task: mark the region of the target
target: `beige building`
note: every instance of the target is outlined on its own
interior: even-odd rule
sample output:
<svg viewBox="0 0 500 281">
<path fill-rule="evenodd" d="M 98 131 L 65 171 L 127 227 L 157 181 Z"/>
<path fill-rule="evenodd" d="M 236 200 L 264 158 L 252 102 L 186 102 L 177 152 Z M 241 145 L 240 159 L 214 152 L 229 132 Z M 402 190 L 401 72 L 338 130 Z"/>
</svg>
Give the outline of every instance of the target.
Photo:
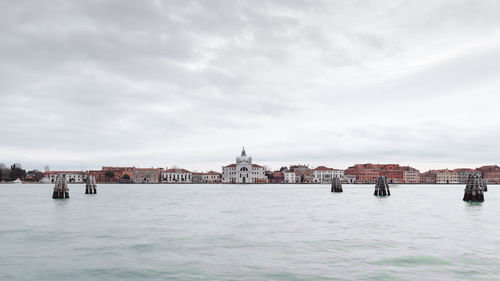
<svg viewBox="0 0 500 281">
<path fill-rule="evenodd" d="M 408 170 L 403 171 L 403 183 L 420 183 L 420 172 L 416 169 L 410 167 Z"/>
<path fill-rule="evenodd" d="M 459 177 L 459 173 L 456 171 L 446 169 L 444 170 L 440 170 L 436 171 L 436 183 L 441 184 L 457 184 L 460 182 Z"/>
<path fill-rule="evenodd" d="M 133 182 L 136 183 L 158 183 L 160 180 L 161 171 L 164 169 L 158 168 L 135 168 L 134 171 Z"/>
<path fill-rule="evenodd" d="M 206 173 L 202 173 L 201 178 L 201 182 L 204 183 L 221 183 L 221 174 L 217 172 L 213 171 L 210 171 Z"/>
<path fill-rule="evenodd" d="M 48 171 L 44 173 L 44 175 L 48 180 L 51 183 L 55 183 L 58 175 L 63 175 L 61 176 L 65 177 L 69 184 L 70 183 L 84 183 L 87 177 L 87 173 L 80 171 Z"/>
</svg>

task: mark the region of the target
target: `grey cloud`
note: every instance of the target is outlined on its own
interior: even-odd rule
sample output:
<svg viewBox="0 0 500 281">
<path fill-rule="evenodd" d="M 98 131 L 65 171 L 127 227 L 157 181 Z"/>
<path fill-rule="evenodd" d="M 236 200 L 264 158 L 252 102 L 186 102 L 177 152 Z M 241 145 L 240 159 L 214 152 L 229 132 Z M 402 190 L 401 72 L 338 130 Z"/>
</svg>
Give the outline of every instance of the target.
<svg viewBox="0 0 500 281">
<path fill-rule="evenodd" d="M 230 162 L 241 145 L 246 145 L 255 159 L 277 165 L 281 162 L 303 161 L 343 166 L 359 161 L 394 161 L 422 163 L 476 163 L 494 161 L 499 152 L 493 142 L 499 136 L 495 129 L 499 125 L 494 119 L 496 96 L 500 42 L 493 40 L 500 32 L 499 3 L 489 1 L 369 1 L 106 1 L 13 1 L 0 3 L 0 28 L 3 37 L 0 46 L 0 108 L 2 115 L 0 147 L 0 163 L 21 162 L 28 168 L 39 168 L 48 163 L 54 168 L 95 168 L 99 165 L 182 165 L 195 168 L 218 169 L 220 164 Z M 467 119 L 464 112 L 469 105 L 477 111 Z"/>
</svg>

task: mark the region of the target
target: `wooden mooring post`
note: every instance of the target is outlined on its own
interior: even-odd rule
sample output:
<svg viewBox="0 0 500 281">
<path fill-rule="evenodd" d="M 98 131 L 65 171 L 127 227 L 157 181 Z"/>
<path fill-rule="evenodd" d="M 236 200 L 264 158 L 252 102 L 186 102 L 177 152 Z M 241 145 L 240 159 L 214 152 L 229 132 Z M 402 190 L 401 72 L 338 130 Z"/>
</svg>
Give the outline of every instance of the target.
<svg viewBox="0 0 500 281">
<path fill-rule="evenodd" d="M 339 178 L 333 177 L 335 178 L 332 178 L 331 192 L 343 192 L 342 185 Z"/>
<path fill-rule="evenodd" d="M 88 175 L 86 181 L 86 189 L 85 194 L 96 194 L 96 181 L 94 176 Z"/>
<path fill-rule="evenodd" d="M 386 176 L 380 176 L 377 180 L 375 187 L 374 195 L 377 196 L 390 196 L 390 193 L 389 186 L 385 177 Z"/>
<path fill-rule="evenodd" d="M 69 198 L 69 191 L 68 184 L 65 177 L 61 174 L 57 176 L 55 185 L 53 193 L 53 199 L 60 199 Z"/>
<path fill-rule="evenodd" d="M 483 191 L 486 192 L 488 191 L 486 179 L 482 178 Z"/>
<path fill-rule="evenodd" d="M 484 200 L 483 188 L 485 183 L 481 177 L 477 175 L 469 175 L 465 189 L 464 194 L 463 200 L 465 201 L 472 202 L 483 202 Z"/>
</svg>

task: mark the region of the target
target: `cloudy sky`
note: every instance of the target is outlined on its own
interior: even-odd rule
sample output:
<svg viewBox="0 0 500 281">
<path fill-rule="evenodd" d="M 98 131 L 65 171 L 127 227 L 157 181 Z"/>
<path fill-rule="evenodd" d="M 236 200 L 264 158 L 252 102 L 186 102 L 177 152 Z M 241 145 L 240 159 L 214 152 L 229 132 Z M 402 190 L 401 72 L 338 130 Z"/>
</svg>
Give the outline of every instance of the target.
<svg viewBox="0 0 500 281">
<path fill-rule="evenodd" d="M 21 162 L 25 168 L 42 168 L 46 163 L 53 169 L 97 169 L 102 165 L 177 166 L 195 170 L 220 169 L 220 165 L 232 163 L 243 145 L 256 162 L 274 168 L 293 163 L 320 164 L 341 168 L 357 163 L 373 162 L 409 164 L 419 169 L 475 166 L 500 162 L 500 1 L 473 0 L 395 1 L 313 1 L 301 0 L 273 1 L 103 0 L 0 1 L 0 163 Z"/>
</svg>

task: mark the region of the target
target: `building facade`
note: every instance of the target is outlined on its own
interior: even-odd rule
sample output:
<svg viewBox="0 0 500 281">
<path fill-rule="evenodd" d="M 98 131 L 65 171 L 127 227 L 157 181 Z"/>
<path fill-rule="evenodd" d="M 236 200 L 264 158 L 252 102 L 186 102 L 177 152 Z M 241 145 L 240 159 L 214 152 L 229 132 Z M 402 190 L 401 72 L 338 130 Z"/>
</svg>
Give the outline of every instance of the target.
<svg viewBox="0 0 500 281">
<path fill-rule="evenodd" d="M 245 149 L 243 148 L 240 156 L 236 157 L 236 163 L 225 166 L 222 167 L 222 183 L 263 183 L 267 182 L 267 178 L 265 175 L 265 170 L 262 166 L 252 163 L 252 157 L 246 155 Z"/>
<path fill-rule="evenodd" d="M 403 171 L 403 183 L 413 184 L 420 183 L 421 179 L 420 176 L 420 172 L 416 169 L 409 167 L 408 168 L 408 169 Z"/>
<path fill-rule="evenodd" d="M 108 175 L 108 179 L 111 174 L 113 174 L 112 179 L 109 179 L 109 182 L 124 183 L 132 182 L 134 174 L 135 167 L 119 167 L 103 166 L 101 170 L 102 171 L 104 171 L 105 175 Z"/>
<path fill-rule="evenodd" d="M 203 173 L 196 172 L 192 172 L 192 183 L 202 183 L 202 177 Z"/>
<path fill-rule="evenodd" d="M 458 175 L 459 183 L 464 184 L 466 184 L 468 179 L 470 175 L 475 175 L 482 176 L 482 175 L 481 171 L 476 170 L 468 168 L 459 168 L 454 170 Z"/>
<path fill-rule="evenodd" d="M 162 182 L 171 183 L 192 183 L 192 174 L 189 170 L 178 168 L 170 168 L 172 169 L 167 169 L 163 172 L 162 173 Z M 203 180 L 203 174 L 202 176 L 202 182 Z"/>
<path fill-rule="evenodd" d="M 482 172 L 482 177 L 488 182 L 486 183 L 495 184 L 499 184 L 500 182 L 500 167 L 497 165 L 487 165 L 489 166 L 484 166 L 477 169 L 478 171 Z"/>
<path fill-rule="evenodd" d="M 397 164 L 387 164 L 385 165 L 378 165 L 380 174 L 381 176 L 385 176 L 388 183 L 395 183 L 393 184 L 403 183 L 404 181 L 403 177 L 404 175 L 405 168 L 404 168 Z"/>
<path fill-rule="evenodd" d="M 287 171 L 283 171 L 284 181 L 284 183 L 296 183 L 296 176 L 295 172 L 288 170 Z"/>
<path fill-rule="evenodd" d="M 160 181 L 161 174 L 163 169 L 161 168 L 135 168 L 134 171 L 133 182 L 136 183 L 159 183 Z"/>
<path fill-rule="evenodd" d="M 47 171 L 44 173 L 44 177 L 46 177 L 50 183 L 55 183 L 58 175 L 61 175 L 66 178 L 67 182 L 70 183 L 84 183 L 87 177 L 87 173 L 86 173 L 82 171 Z"/>
<path fill-rule="evenodd" d="M 284 173 L 281 171 L 275 171 L 273 172 L 272 183 L 284 183 L 285 179 L 284 178 Z"/>
<path fill-rule="evenodd" d="M 388 183 L 419 183 L 420 172 L 416 169 L 409 166 L 401 166 L 398 164 L 374 164 L 368 163 L 366 164 L 357 164 L 346 169 L 344 173 L 345 175 L 349 175 L 356 176 L 357 182 L 362 183 L 375 183 L 380 176 L 385 176 Z M 406 176 L 406 182 L 405 179 L 405 174 Z"/>
<path fill-rule="evenodd" d="M 333 178 L 337 178 L 341 179 L 344 175 L 344 171 L 342 170 L 330 168 L 323 166 L 318 166 L 318 167 L 312 170 L 313 174 L 313 182 L 316 183 L 331 183 Z"/>
<path fill-rule="evenodd" d="M 313 171 L 306 165 L 290 165 L 290 170 L 294 172 L 296 177 L 295 182 L 298 183 L 309 183 L 313 182 Z"/>
<path fill-rule="evenodd" d="M 460 183 L 459 178 L 458 172 L 454 170 L 451 170 L 445 169 L 443 170 L 437 170 L 436 173 L 436 183 L 439 184 L 456 184 Z"/>
<path fill-rule="evenodd" d="M 344 174 L 343 178 L 341 180 L 342 182 L 347 183 L 356 183 L 356 176 L 354 175 L 346 175 Z"/>
<path fill-rule="evenodd" d="M 356 179 L 358 183 L 375 183 L 378 178 L 380 175 L 380 170 L 379 165 L 372 164 L 368 163 L 369 164 L 357 164 L 346 169 L 344 172 L 345 175 L 351 175 L 356 176 Z"/>
<path fill-rule="evenodd" d="M 208 171 L 210 172 L 204 173 L 202 175 L 202 183 L 221 183 L 221 174 L 217 172 L 213 171 Z"/>
<path fill-rule="evenodd" d="M 432 170 L 428 170 L 430 171 L 425 172 L 420 175 L 420 183 L 429 184 L 435 184 L 436 182 L 436 171 Z"/>
</svg>

